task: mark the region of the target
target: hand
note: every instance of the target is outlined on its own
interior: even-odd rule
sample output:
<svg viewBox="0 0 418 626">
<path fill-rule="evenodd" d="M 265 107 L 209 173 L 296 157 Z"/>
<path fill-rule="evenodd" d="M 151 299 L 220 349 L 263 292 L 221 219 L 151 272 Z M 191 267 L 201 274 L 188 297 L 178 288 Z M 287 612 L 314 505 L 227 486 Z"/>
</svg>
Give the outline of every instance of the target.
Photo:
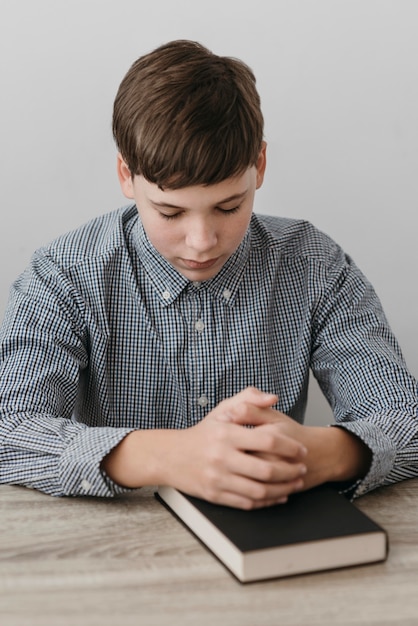
<svg viewBox="0 0 418 626">
<path fill-rule="evenodd" d="M 250 423 L 257 429 L 270 427 L 293 440 L 299 442 L 307 451 L 304 461 L 307 470 L 304 479 L 303 489 L 308 489 L 326 482 L 334 482 L 353 481 L 365 476 L 370 467 L 372 459 L 372 454 L 369 448 L 356 436 L 344 428 L 305 426 L 297 422 L 288 416 L 271 408 L 269 411 L 260 412 L 252 415 L 252 421 L 248 422 L 236 412 L 232 415 L 234 423 Z M 272 453 L 258 452 L 257 457 L 272 460 Z"/>
<path fill-rule="evenodd" d="M 166 471 L 162 481 L 193 495 L 215 502 L 240 508 L 249 509 L 285 502 L 289 494 L 303 488 L 303 478 L 306 472 L 306 467 L 303 461 L 307 451 L 301 443 L 281 431 L 273 417 L 272 405 L 278 401 L 275 395 L 265 394 L 253 388 L 248 388 L 242 392 L 222 402 L 199 424 L 183 431 L 171 431 L 178 444 L 163 450 Z M 245 424 L 252 425 L 258 424 L 257 428 L 243 428 Z"/>
</svg>

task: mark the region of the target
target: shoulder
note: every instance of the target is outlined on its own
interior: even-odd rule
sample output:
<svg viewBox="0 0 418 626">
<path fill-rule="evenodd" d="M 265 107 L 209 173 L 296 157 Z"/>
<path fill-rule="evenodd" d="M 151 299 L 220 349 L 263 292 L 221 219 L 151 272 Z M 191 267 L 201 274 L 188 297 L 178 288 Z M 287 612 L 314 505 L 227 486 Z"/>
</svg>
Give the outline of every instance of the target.
<svg viewBox="0 0 418 626">
<path fill-rule="evenodd" d="M 254 214 L 251 222 L 252 250 L 263 250 L 272 256 L 279 255 L 281 259 L 303 260 L 321 264 L 330 265 L 338 259 L 344 261 L 345 255 L 340 246 L 329 236 L 321 231 L 308 221 L 267 215 Z"/>
<path fill-rule="evenodd" d="M 138 217 L 135 205 L 129 205 L 93 219 L 81 226 L 57 238 L 45 246 L 36 251 L 34 258 L 48 257 L 64 270 L 88 261 L 96 260 L 102 257 L 107 257 L 117 254 L 118 250 L 126 248 L 126 236 L 136 224 Z"/>
<path fill-rule="evenodd" d="M 84 309 L 90 298 L 97 298 L 99 293 L 108 285 L 113 283 L 114 277 L 121 275 L 123 270 L 130 267 L 130 259 L 128 239 L 138 220 L 136 205 L 130 205 L 94 219 L 76 229 L 57 238 L 34 253 L 28 266 L 13 284 L 9 310 L 17 306 L 16 302 L 25 302 L 24 307 L 34 307 L 37 318 L 42 310 L 47 314 L 54 310 L 57 314 L 64 309 L 71 318 L 75 327 L 82 327 L 79 312 Z"/>
</svg>

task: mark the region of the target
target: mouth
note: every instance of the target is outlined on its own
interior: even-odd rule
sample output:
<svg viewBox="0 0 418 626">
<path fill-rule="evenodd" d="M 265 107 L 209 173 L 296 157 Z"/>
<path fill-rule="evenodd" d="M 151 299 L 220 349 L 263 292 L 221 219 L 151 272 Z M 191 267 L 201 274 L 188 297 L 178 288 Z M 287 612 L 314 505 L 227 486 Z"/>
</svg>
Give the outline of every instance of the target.
<svg viewBox="0 0 418 626">
<path fill-rule="evenodd" d="M 189 269 L 200 270 L 202 270 L 207 269 L 212 267 L 216 264 L 219 259 L 219 257 L 215 257 L 217 258 L 213 258 L 206 261 L 201 262 L 189 259 L 182 259 L 183 264 Z"/>
</svg>

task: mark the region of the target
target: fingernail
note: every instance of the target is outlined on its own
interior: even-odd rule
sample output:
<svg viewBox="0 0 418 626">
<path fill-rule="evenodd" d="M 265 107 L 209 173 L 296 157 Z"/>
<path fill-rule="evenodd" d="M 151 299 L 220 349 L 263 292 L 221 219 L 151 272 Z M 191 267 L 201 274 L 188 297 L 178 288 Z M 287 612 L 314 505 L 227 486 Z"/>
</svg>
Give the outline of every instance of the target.
<svg viewBox="0 0 418 626">
<path fill-rule="evenodd" d="M 263 398 L 271 400 L 277 401 L 278 398 L 276 394 L 264 392 L 262 392 L 262 394 Z"/>
</svg>

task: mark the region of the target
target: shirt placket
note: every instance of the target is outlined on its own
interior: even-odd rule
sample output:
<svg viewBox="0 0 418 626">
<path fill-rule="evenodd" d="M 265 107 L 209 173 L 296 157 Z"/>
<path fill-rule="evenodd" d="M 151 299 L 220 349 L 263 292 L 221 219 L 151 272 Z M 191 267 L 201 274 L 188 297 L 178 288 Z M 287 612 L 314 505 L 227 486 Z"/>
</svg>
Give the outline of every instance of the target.
<svg viewBox="0 0 418 626">
<path fill-rule="evenodd" d="M 197 285 L 193 285 L 190 291 L 188 301 L 190 314 L 188 318 L 189 349 L 188 360 L 188 372 L 190 396 L 189 397 L 189 420 L 190 424 L 194 424 L 200 421 L 207 413 L 209 409 L 210 399 L 209 381 L 207 375 L 206 361 L 210 356 L 210 339 L 208 335 L 209 331 L 207 322 L 208 316 L 207 308 L 204 304 L 204 290 Z"/>
</svg>

